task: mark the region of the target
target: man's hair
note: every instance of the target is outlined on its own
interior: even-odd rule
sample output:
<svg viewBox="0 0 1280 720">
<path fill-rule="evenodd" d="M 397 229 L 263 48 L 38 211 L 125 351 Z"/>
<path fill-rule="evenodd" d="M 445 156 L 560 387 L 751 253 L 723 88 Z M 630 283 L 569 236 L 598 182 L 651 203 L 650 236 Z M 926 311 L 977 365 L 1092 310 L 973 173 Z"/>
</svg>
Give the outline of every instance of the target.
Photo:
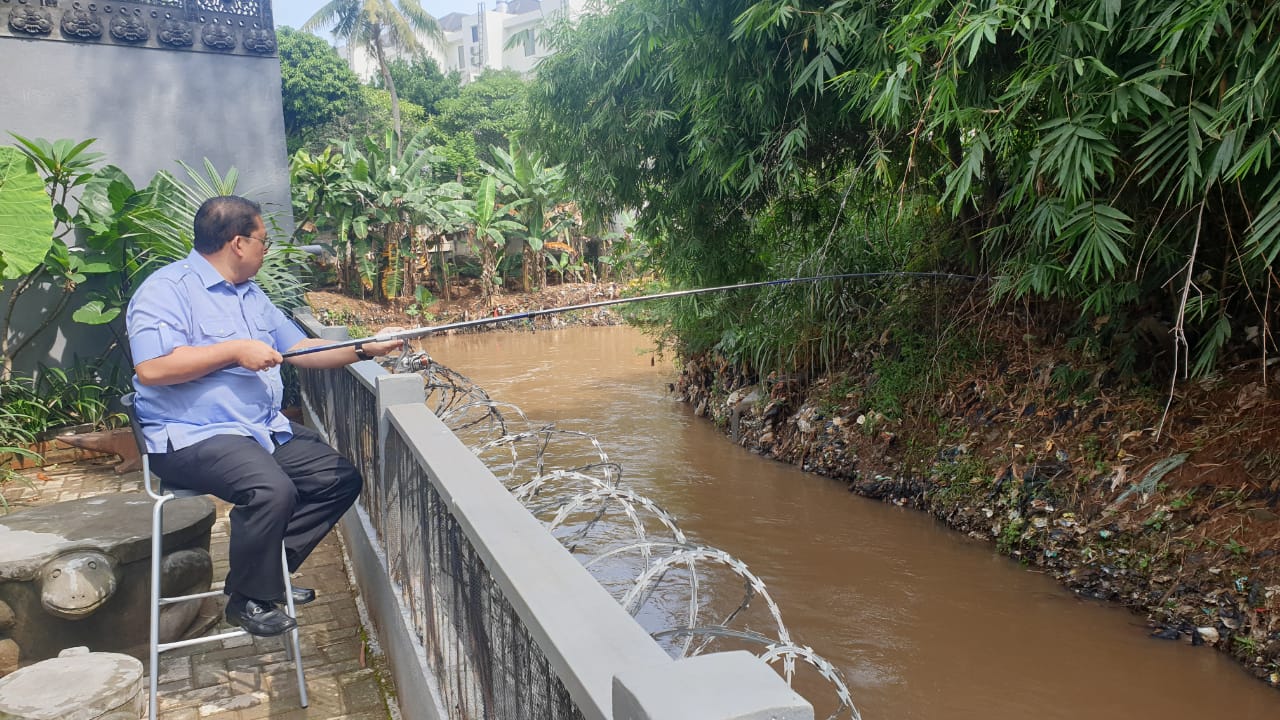
<svg viewBox="0 0 1280 720">
<path fill-rule="evenodd" d="M 239 196 L 218 196 L 206 200 L 197 211 L 194 221 L 194 248 L 202 254 L 212 254 L 218 251 L 237 235 L 250 236 L 256 228 L 258 220 L 261 216 L 260 204 Z"/>
</svg>

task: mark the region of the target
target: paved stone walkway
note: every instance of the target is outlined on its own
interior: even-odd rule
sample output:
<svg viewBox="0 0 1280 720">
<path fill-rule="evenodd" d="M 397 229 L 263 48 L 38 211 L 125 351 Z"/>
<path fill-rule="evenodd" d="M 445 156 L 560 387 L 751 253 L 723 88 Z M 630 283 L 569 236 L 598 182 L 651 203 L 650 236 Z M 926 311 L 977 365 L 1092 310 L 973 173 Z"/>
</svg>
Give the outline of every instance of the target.
<svg viewBox="0 0 1280 720">
<path fill-rule="evenodd" d="M 293 666 L 284 653 L 284 639 L 243 637 L 171 651 L 161 656 L 160 685 L 160 717 L 166 720 L 303 720 L 384 720 L 391 717 L 383 688 L 391 686 L 378 658 L 367 655 L 360 618 L 348 579 L 342 550 L 336 531 L 327 537 L 295 576 L 296 583 L 317 589 L 317 601 L 299 609 L 302 651 L 310 704 L 308 708 L 300 708 Z M 113 457 L 25 471 L 30 487 L 10 486 L 5 494 L 13 500 L 13 510 L 111 492 L 142 492 L 140 472 L 116 475 L 112 469 Z M 228 504 L 218 502 L 218 517 L 212 529 L 211 550 L 214 560 L 215 589 L 227 571 Z M 231 629 L 222 621 L 210 631 L 213 635 Z"/>
</svg>

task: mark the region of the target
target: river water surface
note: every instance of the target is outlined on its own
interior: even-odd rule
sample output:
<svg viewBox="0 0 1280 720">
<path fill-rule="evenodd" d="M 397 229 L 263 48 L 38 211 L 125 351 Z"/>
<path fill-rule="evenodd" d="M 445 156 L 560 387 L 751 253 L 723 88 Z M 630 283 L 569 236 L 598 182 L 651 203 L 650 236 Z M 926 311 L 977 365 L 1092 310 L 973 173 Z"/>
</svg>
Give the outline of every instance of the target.
<svg viewBox="0 0 1280 720">
<path fill-rule="evenodd" d="M 534 333 L 500 332 L 433 338 L 425 347 L 438 361 L 472 378 L 496 400 L 519 405 L 530 419 L 594 433 L 610 457 L 623 465 L 625 484 L 673 513 L 693 542 L 715 546 L 741 559 L 767 584 L 795 641 L 812 647 L 844 672 L 863 719 L 1026 720 L 1030 718 L 1278 720 L 1280 695 L 1214 650 L 1149 638 L 1141 618 L 1122 609 L 1076 598 L 1053 581 L 997 554 L 991 545 L 949 530 L 925 514 L 851 495 L 841 484 L 753 454 L 737 446 L 667 391 L 678 371 L 652 353 L 652 341 L 629 327 L 575 327 Z"/>
</svg>

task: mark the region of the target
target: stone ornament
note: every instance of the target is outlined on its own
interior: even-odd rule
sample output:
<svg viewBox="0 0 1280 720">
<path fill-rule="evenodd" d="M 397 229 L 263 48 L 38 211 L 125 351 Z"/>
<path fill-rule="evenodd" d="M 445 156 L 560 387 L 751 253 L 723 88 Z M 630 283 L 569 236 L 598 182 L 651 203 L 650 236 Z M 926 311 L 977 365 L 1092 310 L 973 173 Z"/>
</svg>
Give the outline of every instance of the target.
<svg viewBox="0 0 1280 720">
<path fill-rule="evenodd" d="M 243 43 L 245 49 L 258 54 L 269 54 L 276 51 L 276 41 L 273 31 L 255 27 L 246 31 Z"/>
<path fill-rule="evenodd" d="M 118 493 L 87 498 L 25 509 L 0 516 L 0 678 L 29 663 L 54 657 L 61 648 L 83 644 L 105 650 L 133 652 L 146 648 L 149 622 L 150 523 L 153 502 L 137 493 Z M 206 497 L 171 501 L 165 517 L 165 554 L 161 559 L 161 590 L 167 595 L 184 595 L 208 590 L 214 573 L 208 548 L 215 507 Z M 165 642 L 205 628 L 200 600 L 163 606 L 160 621 L 161 638 Z"/>
<path fill-rule="evenodd" d="M 141 43 L 150 38 L 150 30 L 140 17 L 140 13 L 137 9 L 130 13 L 122 7 L 120 13 L 113 19 L 110 28 L 111 36 L 118 41 L 130 43 Z"/>
<path fill-rule="evenodd" d="M 108 42 L 131 46 L 255 56 L 275 56 L 278 50 L 269 0 L 70 0 L 0 0 L 0 12 L 8 21 L 0 25 L 0 41 L 7 37 L 88 43 Z M 201 41 L 195 42 L 198 33 Z"/>
<path fill-rule="evenodd" d="M 112 556 L 97 550 L 87 549 L 65 553 L 54 558 L 43 567 L 41 574 L 42 607 L 51 615 L 72 620 L 89 615 L 100 607 L 115 593 L 118 584 L 116 561 Z"/>
<path fill-rule="evenodd" d="M 184 21 L 169 19 L 167 15 L 165 20 L 161 23 L 157 35 L 157 40 L 165 45 L 176 48 L 192 47 L 194 34 L 191 24 Z"/>
<path fill-rule="evenodd" d="M 64 12 L 61 22 L 61 28 L 63 33 L 68 36 L 84 39 L 96 39 L 101 37 L 103 31 L 102 24 L 96 13 L 82 8 L 79 2 L 73 4 L 72 9 Z"/>
<path fill-rule="evenodd" d="M 16 33 L 32 36 L 41 35 L 48 35 L 53 29 L 53 20 L 49 10 L 24 5 L 14 9 L 10 14 L 8 27 Z"/>
<path fill-rule="evenodd" d="M 215 21 L 205 26 L 201 34 L 203 44 L 209 48 L 222 51 L 233 50 L 236 46 L 236 39 L 229 25 L 224 27 Z"/>
<path fill-rule="evenodd" d="M 0 717 L 17 720 L 39 720 L 49 718 L 68 720 L 135 720 L 144 714 L 146 696 L 143 690 L 144 668 L 140 661 L 127 655 L 116 653 L 91 652 L 82 646 L 63 650 L 57 657 L 34 664 L 0 680 Z"/>
</svg>

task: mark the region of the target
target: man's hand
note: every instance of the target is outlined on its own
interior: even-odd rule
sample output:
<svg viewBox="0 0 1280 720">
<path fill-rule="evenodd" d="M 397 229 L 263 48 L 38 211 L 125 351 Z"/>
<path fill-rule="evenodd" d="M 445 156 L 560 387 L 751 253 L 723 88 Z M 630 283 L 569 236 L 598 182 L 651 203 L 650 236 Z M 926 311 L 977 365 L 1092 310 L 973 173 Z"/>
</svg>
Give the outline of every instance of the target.
<svg viewBox="0 0 1280 720">
<path fill-rule="evenodd" d="M 381 357 L 396 351 L 404 347 L 407 341 L 398 339 L 381 342 L 366 342 L 361 345 L 361 348 L 370 355 L 377 357 Z M 375 333 L 375 337 L 380 336 L 393 335 L 404 331 L 403 327 L 394 326 L 382 328 Z"/>
<path fill-rule="evenodd" d="M 239 366 L 252 371 L 264 371 L 277 366 L 283 362 L 283 356 L 271 346 L 261 341 L 249 339 L 232 341 L 237 343 L 235 359 Z"/>
<path fill-rule="evenodd" d="M 289 357 L 288 362 L 298 367 L 318 369 L 339 367 L 347 365 L 360 359 L 353 346 L 345 346 L 340 348 Z M 361 351 L 372 357 L 381 357 L 404 347 L 405 341 L 399 339 L 379 342 L 372 340 L 361 343 Z M 332 341 L 318 338 L 308 338 L 287 349 L 293 351 L 309 348 L 323 347 L 332 343 Z M 378 331 L 377 335 L 384 336 L 402 332 L 404 328 L 396 327 L 386 327 Z"/>
</svg>

